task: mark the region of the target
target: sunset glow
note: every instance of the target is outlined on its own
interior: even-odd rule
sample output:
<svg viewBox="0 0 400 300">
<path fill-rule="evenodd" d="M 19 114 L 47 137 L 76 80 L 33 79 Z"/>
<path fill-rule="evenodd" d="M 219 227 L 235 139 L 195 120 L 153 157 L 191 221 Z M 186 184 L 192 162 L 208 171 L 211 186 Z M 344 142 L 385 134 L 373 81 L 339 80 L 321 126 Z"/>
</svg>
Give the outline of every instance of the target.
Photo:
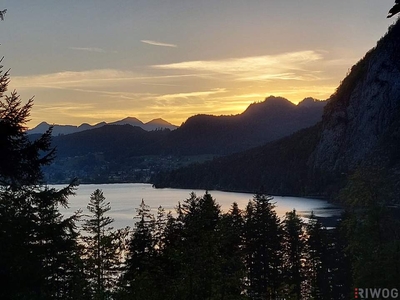
<svg viewBox="0 0 400 300">
<path fill-rule="evenodd" d="M 192 115 L 202 113 L 219 115 L 240 113 L 252 102 L 261 101 L 270 95 L 282 96 L 296 103 L 307 97 L 326 99 L 333 93 L 350 68 L 371 48 L 391 23 L 384 17 L 393 0 L 317 1 L 313 0 L 276 2 L 272 1 L 252 2 L 245 5 L 239 0 L 229 1 L 204 1 L 187 3 L 150 1 L 101 3 L 93 1 L 61 3 L 36 2 L 34 6 L 13 1 L 4 1 L 3 6 L 8 9 L 6 19 L 1 25 L 1 52 L 5 57 L 3 64 L 6 69 L 11 68 L 11 89 L 16 89 L 24 100 L 36 96 L 29 127 L 42 122 L 79 125 L 84 122 L 92 124 L 103 121 L 111 122 L 131 115 L 145 122 L 155 118 L 163 118 L 178 126 Z"/>
</svg>

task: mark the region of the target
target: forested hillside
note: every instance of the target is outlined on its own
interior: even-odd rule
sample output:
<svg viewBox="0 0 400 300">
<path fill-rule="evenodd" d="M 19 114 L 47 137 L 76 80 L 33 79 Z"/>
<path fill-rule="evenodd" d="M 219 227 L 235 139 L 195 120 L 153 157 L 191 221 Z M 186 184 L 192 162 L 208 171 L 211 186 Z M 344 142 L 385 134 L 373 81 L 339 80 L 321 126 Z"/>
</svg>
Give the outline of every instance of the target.
<svg viewBox="0 0 400 300">
<path fill-rule="evenodd" d="M 400 43 L 400 23 L 396 22 L 370 52 L 354 66 L 333 95 L 329 99 L 323 115 L 323 119 L 318 125 L 294 134 L 290 137 L 271 143 L 265 146 L 221 159 L 216 159 L 212 162 L 162 174 L 154 178 L 155 186 L 210 188 L 255 191 L 263 186 L 269 193 L 303 195 L 324 195 L 337 196 L 339 190 L 345 186 L 352 174 L 358 170 L 364 174 L 375 173 L 375 177 L 387 182 L 391 187 L 391 198 L 397 198 L 399 162 L 398 150 L 399 138 L 398 120 L 400 116 L 400 67 L 399 63 Z M 189 175 L 193 180 L 185 180 Z M 367 182 L 372 178 L 365 178 Z M 213 174 L 212 180 L 209 174 Z"/>
<path fill-rule="evenodd" d="M 188 179 L 209 186 L 221 179 L 219 185 L 265 190 L 254 195 L 242 212 L 234 202 L 229 211 L 224 212 L 209 192 L 199 197 L 193 193 L 186 199 L 178 199 L 175 211 L 167 212 L 160 206 L 155 213 L 143 200 L 132 216 L 132 227 L 113 229 L 113 219 L 107 216 L 112 207 L 101 190 L 95 189 L 87 201 L 87 212 L 78 211 L 67 217 L 61 213 L 61 208 L 66 208 L 78 185 L 75 179 L 61 189 L 46 185 L 43 169 L 55 159 L 56 151 L 52 146 L 50 130 L 36 137 L 28 136 L 26 127 L 33 105 L 33 100 L 22 101 L 16 91 L 7 94 L 9 74 L 0 67 L 0 299 L 9 300 L 119 300 L 138 299 L 161 300 L 266 300 L 289 299 L 343 300 L 364 297 L 366 289 L 378 299 L 397 298 L 400 286 L 400 223 L 398 206 L 389 186 L 398 183 L 399 147 L 399 110 L 398 83 L 400 27 L 399 22 L 366 58 L 357 64 L 330 101 L 322 122 L 275 142 L 205 164 L 173 173 L 175 177 L 162 177 L 158 180 L 175 179 L 177 184 Z M 326 229 L 312 213 L 306 222 L 293 210 L 280 219 L 275 211 L 274 198 L 264 193 L 266 189 L 310 193 L 338 183 L 338 177 L 327 178 L 344 171 L 345 186 L 340 195 L 346 210 L 335 228 Z M 122 126 L 123 130 L 135 136 L 142 144 L 131 144 L 132 150 L 138 153 L 150 142 L 170 133 L 162 131 L 147 135 L 140 128 Z M 105 127 L 97 141 L 112 154 L 116 143 L 133 143 L 114 136 L 115 128 Z M 367 108 L 379 113 L 367 114 L 362 104 L 358 114 L 352 105 L 359 101 L 368 101 Z M 371 137 L 362 132 L 366 117 L 375 131 Z M 83 133 L 76 138 L 85 148 L 90 137 Z M 350 135 L 364 148 L 353 153 L 353 141 L 347 140 Z M 372 99 L 366 87 L 376 91 L 376 83 L 386 94 L 373 93 Z M 392 76 L 380 77 L 381 72 L 390 69 Z M 94 152 L 103 160 L 108 156 L 104 153 Z M 321 189 L 304 190 L 319 185 Z M 63 150 L 59 144 L 57 151 L 62 154 Z M 2 21 L 6 10 L 0 12 Z M 381 83 L 375 75 L 386 80 Z M 365 92 L 366 97 L 355 97 Z M 85 151 L 97 151 L 94 147 Z"/>
<path fill-rule="evenodd" d="M 93 129 L 71 134 L 53 137 L 52 145 L 57 148 L 57 157 L 51 166 L 45 168 L 46 179 L 54 183 L 65 182 L 72 178 L 77 177 L 83 182 L 139 182 L 148 181 L 150 175 L 162 171 L 171 170 L 196 162 L 203 162 L 213 157 L 229 154 L 254 147 L 290 134 L 297 130 L 314 124 L 320 120 L 325 101 L 320 101 L 309 98 L 296 105 L 283 98 L 270 96 L 262 102 L 251 104 L 242 114 L 231 116 L 196 115 L 190 118 L 176 130 L 171 131 L 167 129 L 161 130 L 147 131 L 136 126 L 127 125 L 106 125 Z M 38 136 L 32 135 L 32 139 Z"/>
</svg>

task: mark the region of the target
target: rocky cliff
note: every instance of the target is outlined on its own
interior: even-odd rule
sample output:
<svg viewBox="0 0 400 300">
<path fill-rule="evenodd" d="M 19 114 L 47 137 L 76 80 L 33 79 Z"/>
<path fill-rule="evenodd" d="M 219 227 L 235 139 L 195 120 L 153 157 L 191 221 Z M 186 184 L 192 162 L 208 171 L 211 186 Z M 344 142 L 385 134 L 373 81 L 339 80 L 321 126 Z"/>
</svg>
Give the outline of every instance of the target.
<svg viewBox="0 0 400 300">
<path fill-rule="evenodd" d="M 345 172 L 353 169 L 374 152 L 380 144 L 383 138 L 388 132 L 399 115 L 400 107 L 400 24 L 398 21 L 379 42 L 376 47 L 367 53 L 365 57 L 356 64 L 329 100 L 323 115 L 321 138 L 309 162 L 313 168 L 329 172 Z"/>
<path fill-rule="evenodd" d="M 400 127 L 400 20 L 390 27 L 387 34 L 353 67 L 325 106 L 322 121 L 310 128 L 305 129 L 285 138 L 245 152 L 215 160 L 207 164 L 189 167 L 166 174 L 162 174 L 153 180 L 157 186 L 238 190 L 255 192 L 261 187 L 269 193 L 279 195 L 307 195 L 335 197 L 342 188 L 349 185 L 354 174 L 359 173 L 363 174 L 363 184 L 376 183 L 375 187 L 382 190 L 382 182 L 389 184 L 394 198 L 400 199 Z"/>
</svg>

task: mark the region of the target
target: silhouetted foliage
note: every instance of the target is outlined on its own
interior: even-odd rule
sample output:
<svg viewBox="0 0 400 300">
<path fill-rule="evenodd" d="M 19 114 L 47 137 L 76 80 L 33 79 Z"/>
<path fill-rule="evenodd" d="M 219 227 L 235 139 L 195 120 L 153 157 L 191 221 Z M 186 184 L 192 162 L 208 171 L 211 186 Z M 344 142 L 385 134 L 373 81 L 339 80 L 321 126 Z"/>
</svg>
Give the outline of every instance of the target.
<svg viewBox="0 0 400 300">
<path fill-rule="evenodd" d="M 79 293 L 85 299 L 85 278 L 81 277 L 80 249 L 77 240 L 78 235 L 75 226 L 78 216 L 74 215 L 65 219 L 58 210 L 60 206 L 66 207 L 68 204 L 67 197 L 73 194 L 76 186 L 75 181 L 65 188 L 58 190 L 41 185 L 42 167 L 51 162 L 55 151 L 50 148 L 50 130 L 35 141 L 30 141 L 26 134 L 26 125 L 33 102 L 32 98 L 24 105 L 15 91 L 9 96 L 5 95 L 9 81 L 8 72 L 1 72 L 0 81 L 0 257 L 0 299 L 72 299 Z"/>
<path fill-rule="evenodd" d="M 127 233 L 127 229 L 123 230 L 114 231 L 110 225 L 115 221 L 105 214 L 111 209 L 110 203 L 104 201 L 106 200 L 101 190 L 97 189 L 91 194 L 89 203 L 87 208 L 92 215 L 88 215 L 84 221 L 83 228 L 86 233 L 82 238 L 85 248 L 84 259 L 87 277 L 90 283 L 91 290 L 93 299 L 103 300 L 104 299 L 110 299 L 110 296 L 115 288 L 117 279 L 120 275 L 121 264 L 123 260 L 124 244 L 125 237 Z"/>
</svg>

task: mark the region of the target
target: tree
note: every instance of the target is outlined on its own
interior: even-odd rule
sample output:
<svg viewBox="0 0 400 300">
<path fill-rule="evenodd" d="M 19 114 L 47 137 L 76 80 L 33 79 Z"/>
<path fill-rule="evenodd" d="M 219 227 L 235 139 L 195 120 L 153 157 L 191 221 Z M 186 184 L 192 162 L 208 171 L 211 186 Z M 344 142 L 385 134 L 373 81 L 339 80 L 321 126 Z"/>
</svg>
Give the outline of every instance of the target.
<svg viewBox="0 0 400 300">
<path fill-rule="evenodd" d="M 307 270 L 308 286 L 308 296 L 312 299 L 332 299 L 332 288 L 329 264 L 329 248 L 328 233 L 326 229 L 312 212 L 307 225 L 307 232 L 308 236 L 307 245 L 307 262 L 306 266 Z"/>
<path fill-rule="evenodd" d="M 302 289 L 305 276 L 304 264 L 306 259 L 306 235 L 303 229 L 304 225 L 303 222 L 297 214 L 295 210 L 287 213 L 283 223 L 283 278 L 286 285 L 286 298 L 299 300 L 302 299 Z"/>
<path fill-rule="evenodd" d="M 221 212 L 219 206 L 207 191 L 202 197 L 197 197 L 193 192 L 190 196 L 182 205 L 183 237 L 183 242 L 181 245 L 182 261 L 184 262 L 181 275 L 182 279 L 182 292 L 183 298 L 188 297 L 195 299 L 215 299 L 219 293 L 219 284 L 221 281 L 221 268 L 220 245 L 219 223 L 221 218 Z"/>
<path fill-rule="evenodd" d="M 143 200 L 137 210 L 137 214 L 136 218 L 139 220 L 135 223 L 134 231 L 128 243 L 128 250 L 125 269 L 121 279 L 120 285 L 119 298 L 124 299 L 154 299 L 154 295 L 156 292 L 153 287 L 154 281 L 153 273 L 154 269 L 154 264 L 156 253 L 155 249 L 156 241 L 154 237 L 155 223 L 154 217 L 151 213 L 150 207 Z"/>
<path fill-rule="evenodd" d="M 6 92 L 9 81 L 9 74 L 2 71 L 2 66 L 0 66 L 0 161 L 0 183 L 3 189 L 17 190 L 25 186 L 36 184 L 40 184 L 43 177 L 42 171 L 42 167 L 49 164 L 54 158 L 55 150 L 51 148 L 51 128 L 38 139 L 34 141 L 30 141 L 26 133 L 26 126 L 33 103 L 33 99 L 30 99 L 26 104 L 22 104 L 19 96 L 15 91 L 11 93 L 11 97 L 3 94 Z"/>
<path fill-rule="evenodd" d="M 5 14 L 7 11 L 7 9 L 3 9 L 5 10 L 0 11 L 0 18 L 3 22 Z"/>
<path fill-rule="evenodd" d="M 60 190 L 49 188 L 43 185 L 42 167 L 50 163 L 54 157 L 55 150 L 51 148 L 51 129 L 34 142 L 29 140 L 26 133 L 26 126 L 33 103 L 32 98 L 24 105 L 15 91 L 9 96 L 5 95 L 9 81 L 9 73 L 4 71 L 0 65 L 0 246 L 0 281 L 2 285 L 0 292 L 0 299 L 71 299 L 75 293 L 84 296 L 84 280 L 79 284 L 72 284 L 78 277 L 77 262 L 79 258 L 75 223 L 77 219 L 77 215 L 64 219 L 58 211 L 59 206 L 67 207 L 68 203 L 67 198 L 73 194 L 76 186 L 75 182 Z"/>
<path fill-rule="evenodd" d="M 282 229 L 280 225 L 280 221 L 274 210 L 274 204 L 271 202 L 273 198 L 262 194 L 257 194 L 248 204 L 246 208 L 244 234 L 244 239 L 247 273 L 247 291 L 251 299 L 274 299 L 278 297 L 281 286 L 282 272 L 281 268 L 282 262 Z"/>
<path fill-rule="evenodd" d="M 228 212 L 222 216 L 219 227 L 220 235 L 220 255 L 222 259 L 221 268 L 222 280 L 220 284 L 221 292 L 221 299 L 243 299 L 243 292 L 245 288 L 244 281 L 246 274 L 245 262 L 243 255 L 243 238 L 244 220 L 243 213 L 239 208 L 235 201 Z"/>
<path fill-rule="evenodd" d="M 398 229 L 400 225 L 398 203 L 392 200 L 397 198 L 394 195 L 395 186 L 388 178 L 384 168 L 373 168 L 360 168 L 353 173 L 349 178 L 346 188 L 342 192 L 341 197 L 343 202 L 347 205 L 348 210 L 341 224 L 342 231 L 343 229 L 347 240 L 346 253 L 352 263 L 352 278 L 354 286 L 398 286 L 398 278 L 400 274 L 400 234 Z"/>
<path fill-rule="evenodd" d="M 82 237 L 85 244 L 85 259 L 87 272 L 92 288 L 94 299 L 109 299 L 112 292 L 115 287 L 119 272 L 119 267 L 122 256 L 122 250 L 119 243 L 124 239 L 123 231 L 114 232 L 112 227 L 109 226 L 114 220 L 105 214 L 111 209 L 110 203 L 104 201 L 106 200 L 101 190 L 97 189 L 91 194 L 89 203 L 87 208 L 91 214 L 88 219 L 84 220 L 83 228 L 86 232 L 86 235 Z"/>
</svg>

